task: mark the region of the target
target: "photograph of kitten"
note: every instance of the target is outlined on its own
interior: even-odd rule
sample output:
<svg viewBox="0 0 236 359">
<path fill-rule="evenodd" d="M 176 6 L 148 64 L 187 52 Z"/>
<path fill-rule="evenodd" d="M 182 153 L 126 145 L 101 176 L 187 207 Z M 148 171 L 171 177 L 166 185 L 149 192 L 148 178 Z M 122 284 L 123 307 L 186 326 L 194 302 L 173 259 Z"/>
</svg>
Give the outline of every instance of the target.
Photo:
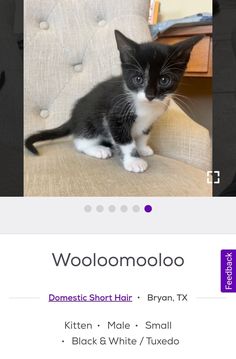
<svg viewBox="0 0 236 359">
<path fill-rule="evenodd" d="M 153 124 L 167 109 L 171 98 L 176 90 L 185 71 L 194 45 L 202 39 L 202 35 L 194 36 L 173 45 L 165 45 L 153 42 L 139 44 L 128 38 L 116 29 L 115 36 L 120 56 L 122 71 L 122 76 L 114 77 L 98 84 L 87 94 L 78 100 L 73 110 L 69 121 L 57 128 L 36 133 L 29 136 L 25 142 L 26 148 L 34 154 L 39 155 L 34 143 L 48 140 L 52 140 L 73 134 L 75 147 L 78 151 L 90 156 L 101 159 L 108 159 L 113 155 L 113 151 L 119 152 L 124 168 L 128 171 L 137 173 L 146 171 L 148 164 L 142 157 L 153 155 L 153 151 L 148 144 L 149 135 Z"/>
</svg>

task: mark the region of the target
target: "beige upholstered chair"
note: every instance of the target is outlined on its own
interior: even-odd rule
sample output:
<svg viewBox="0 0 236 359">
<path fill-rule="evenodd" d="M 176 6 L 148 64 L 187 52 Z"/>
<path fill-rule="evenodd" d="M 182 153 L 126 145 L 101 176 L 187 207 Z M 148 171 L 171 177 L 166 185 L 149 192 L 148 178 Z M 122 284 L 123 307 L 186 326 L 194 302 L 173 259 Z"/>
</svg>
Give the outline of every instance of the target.
<svg viewBox="0 0 236 359">
<path fill-rule="evenodd" d="M 52 128 L 68 120 L 74 102 L 86 93 L 99 81 L 120 73 L 119 57 L 114 38 L 114 29 L 118 29 L 139 43 L 151 40 L 147 22 L 148 0 L 79 0 L 25 0 L 25 136 L 39 130 Z M 117 157 L 104 161 L 91 158 L 75 151 L 72 142 L 67 139 L 54 142 L 53 145 L 44 143 L 40 148 L 41 156 L 36 157 L 26 152 L 25 159 L 25 195 L 31 196 L 211 196 L 211 186 L 207 184 L 206 170 L 210 169 L 211 146 L 208 131 L 194 122 L 173 102 L 168 111 L 155 126 L 151 140 L 156 155 L 148 158 L 149 166 L 147 172 L 140 174 L 125 172 Z"/>
</svg>

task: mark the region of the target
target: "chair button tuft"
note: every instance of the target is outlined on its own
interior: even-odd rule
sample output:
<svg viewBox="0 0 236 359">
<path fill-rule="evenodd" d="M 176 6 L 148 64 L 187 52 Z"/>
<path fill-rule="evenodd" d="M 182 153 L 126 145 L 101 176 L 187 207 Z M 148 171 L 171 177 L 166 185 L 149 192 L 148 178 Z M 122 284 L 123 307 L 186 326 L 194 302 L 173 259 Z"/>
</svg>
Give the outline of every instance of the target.
<svg viewBox="0 0 236 359">
<path fill-rule="evenodd" d="M 40 117 L 44 119 L 48 118 L 49 116 L 49 111 L 45 109 L 44 109 L 40 111 Z"/>
<path fill-rule="evenodd" d="M 107 22 L 104 20 L 100 20 L 98 23 L 99 26 L 101 27 L 105 26 Z"/>
<path fill-rule="evenodd" d="M 75 65 L 74 66 L 74 71 L 77 72 L 82 72 L 83 68 L 82 64 L 77 64 Z"/>
<path fill-rule="evenodd" d="M 41 21 L 39 25 L 40 29 L 44 30 L 48 30 L 49 28 L 49 23 L 46 21 L 42 21 L 42 23 Z"/>
</svg>

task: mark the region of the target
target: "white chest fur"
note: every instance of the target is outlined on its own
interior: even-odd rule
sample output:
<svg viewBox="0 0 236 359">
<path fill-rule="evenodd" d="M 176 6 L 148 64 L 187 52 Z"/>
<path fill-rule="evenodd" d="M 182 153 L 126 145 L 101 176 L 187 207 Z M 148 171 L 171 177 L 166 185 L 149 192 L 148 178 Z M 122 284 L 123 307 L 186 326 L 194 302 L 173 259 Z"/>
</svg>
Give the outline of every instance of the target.
<svg viewBox="0 0 236 359">
<path fill-rule="evenodd" d="M 135 104 L 137 117 L 134 124 L 132 128 L 132 137 L 134 138 L 138 137 L 144 133 L 142 132 L 148 130 L 151 126 L 166 110 L 168 106 L 169 100 L 170 99 L 167 99 L 163 101 L 156 100 L 150 101 L 148 101 L 143 93 L 139 93 L 135 100 Z"/>
</svg>

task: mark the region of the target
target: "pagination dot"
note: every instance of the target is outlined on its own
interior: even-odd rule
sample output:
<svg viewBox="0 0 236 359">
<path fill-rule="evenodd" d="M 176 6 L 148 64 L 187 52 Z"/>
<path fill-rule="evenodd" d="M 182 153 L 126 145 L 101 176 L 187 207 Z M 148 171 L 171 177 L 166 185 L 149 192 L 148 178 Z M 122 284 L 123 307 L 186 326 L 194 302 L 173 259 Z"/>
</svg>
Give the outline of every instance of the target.
<svg viewBox="0 0 236 359">
<path fill-rule="evenodd" d="M 150 213 L 152 210 L 152 206 L 150 205 L 145 205 L 144 210 L 146 211 L 144 212 Z"/>
<path fill-rule="evenodd" d="M 135 213 L 141 212 L 140 211 L 140 206 L 136 205 L 135 204 L 132 208 Z"/>
<path fill-rule="evenodd" d="M 98 205 L 96 208 L 97 212 L 99 212 L 100 213 L 104 211 L 104 207 L 102 205 Z"/>
<path fill-rule="evenodd" d="M 126 205 L 122 205 L 120 208 L 121 212 L 123 212 L 124 213 L 128 211 L 128 207 Z"/>
<path fill-rule="evenodd" d="M 108 208 L 109 212 L 114 213 L 116 209 L 117 208 L 113 205 L 110 205 Z"/>
</svg>

